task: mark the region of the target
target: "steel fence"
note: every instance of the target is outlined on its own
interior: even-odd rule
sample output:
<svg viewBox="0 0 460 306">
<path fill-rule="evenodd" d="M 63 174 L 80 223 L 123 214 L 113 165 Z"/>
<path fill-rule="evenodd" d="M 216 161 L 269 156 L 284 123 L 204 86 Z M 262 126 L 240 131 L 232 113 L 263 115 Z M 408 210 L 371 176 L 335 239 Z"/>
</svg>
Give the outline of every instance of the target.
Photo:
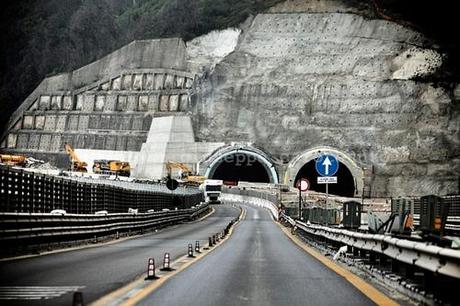
<svg viewBox="0 0 460 306">
<path fill-rule="evenodd" d="M 106 210 L 110 213 L 120 213 L 127 212 L 129 208 L 138 209 L 140 213 L 150 210 L 191 208 L 190 207 L 204 201 L 203 193 L 196 188 L 180 187 L 172 193 L 162 184 L 144 184 L 120 181 L 98 180 L 82 177 L 65 177 L 48 175 L 32 172 L 22 169 L 0 165 L 0 212 L 33 213 L 47 213 L 56 209 L 64 209 L 67 213 L 78 214 L 91 214 L 98 211 Z"/>
</svg>

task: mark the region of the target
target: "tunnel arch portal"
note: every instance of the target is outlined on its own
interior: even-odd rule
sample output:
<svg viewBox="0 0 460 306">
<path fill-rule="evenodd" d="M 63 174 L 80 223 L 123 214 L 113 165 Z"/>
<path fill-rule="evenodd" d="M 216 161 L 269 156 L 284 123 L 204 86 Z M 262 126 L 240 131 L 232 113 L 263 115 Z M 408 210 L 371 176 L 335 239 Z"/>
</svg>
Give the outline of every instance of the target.
<svg viewBox="0 0 460 306">
<path fill-rule="evenodd" d="M 207 178 L 220 179 L 233 182 L 244 181 L 250 182 L 269 183 L 275 184 L 279 183 L 278 175 L 273 162 L 270 157 L 260 150 L 252 147 L 229 146 L 218 149 L 207 158 L 200 162 L 200 169 L 206 169 L 204 174 Z"/>
<path fill-rule="evenodd" d="M 333 187 L 334 183 L 329 185 L 329 190 L 331 194 L 350 197 L 357 196 L 361 196 L 363 193 L 364 179 L 364 167 L 361 166 L 356 162 L 347 154 L 333 148 L 327 147 L 318 147 L 307 151 L 299 155 L 292 160 L 287 167 L 284 179 L 284 183 L 291 186 L 295 186 L 296 182 L 301 178 L 306 178 L 310 181 L 311 189 L 320 192 L 325 192 L 325 186 L 317 184 L 316 180 L 318 175 L 315 168 L 315 162 L 318 157 L 323 154 L 331 154 L 336 156 L 339 161 L 339 168 L 336 175 L 338 179 L 338 184 Z"/>
</svg>

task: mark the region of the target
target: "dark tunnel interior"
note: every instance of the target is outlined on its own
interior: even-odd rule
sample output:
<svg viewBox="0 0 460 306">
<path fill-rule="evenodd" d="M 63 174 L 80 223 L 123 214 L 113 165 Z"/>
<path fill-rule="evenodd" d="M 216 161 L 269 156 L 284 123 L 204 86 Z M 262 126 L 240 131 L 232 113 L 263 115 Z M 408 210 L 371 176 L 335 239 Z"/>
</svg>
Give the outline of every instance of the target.
<svg viewBox="0 0 460 306">
<path fill-rule="evenodd" d="M 215 166 L 215 170 L 211 172 L 210 178 L 215 179 L 221 179 L 225 181 L 234 182 L 242 181 L 268 183 L 270 182 L 270 176 L 263 164 L 253 156 L 242 153 L 236 153 L 227 156 L 221 159 L 220 163 Z"/>
<path fill-rule="evenodd" d="M 341 163 L 335 176 L 337 176 L 337 184 L 329 184 L 328 189 L 330 194 L 332 194 L 340 196 L 353 197 L 355 192 L 355 186 L 354 179 L 349 169 L 342 163 Z M 317 184 L 317 178 L 319 175 L 316 170 L 315 165 L 315 160 L 311 160 L 300 169 L 295 179 L 294 186 L 296 186 L 297 181 L 302 178 L 306 178 L 310 183 L 310 190 L 326 193 L 326 184 Z"/>
</svg>

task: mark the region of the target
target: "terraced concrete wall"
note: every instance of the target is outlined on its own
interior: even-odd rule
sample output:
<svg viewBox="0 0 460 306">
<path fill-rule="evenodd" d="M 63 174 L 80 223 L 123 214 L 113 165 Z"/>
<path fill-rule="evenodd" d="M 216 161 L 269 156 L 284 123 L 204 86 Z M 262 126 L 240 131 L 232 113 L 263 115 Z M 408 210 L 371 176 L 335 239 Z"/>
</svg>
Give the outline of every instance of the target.
<svg viewBox="0 0 460 306">
<path fill-rule="evenodd" d="M 7 149 L 30 154 L 64 152 L 64 143 L 70 143 L 76 148 L 129 151 L 139 151 L 146 138 L 153 116 L 182 112 L 188 110 L 189 90 L 193 83 L 193 75 L 186 72 L 185 45 L 181 39 L 167 39 L 165 40 L 136 41 L 102 59 L 71 73 L 48 78 L 29 96 L 12 118 L 9 131 L 2 144 Z"/>
</svg>

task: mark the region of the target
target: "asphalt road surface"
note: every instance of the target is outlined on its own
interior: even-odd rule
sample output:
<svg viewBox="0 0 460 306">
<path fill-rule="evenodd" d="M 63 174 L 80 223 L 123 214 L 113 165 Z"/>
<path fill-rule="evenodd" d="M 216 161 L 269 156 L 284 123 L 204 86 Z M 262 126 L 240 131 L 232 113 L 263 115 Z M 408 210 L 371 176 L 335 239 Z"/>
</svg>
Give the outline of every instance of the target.
<svg viewBox="0 0 460 306">
<path fill-rule="evenodd" d="M 71 305 L 74 290 L 83 290 L 85 303 L 92 301 L 130 282 L 147 271 L 147 262 L 149 257 L 155 258 L 157 265 L 162 263 L 164 252 L 170 252 L 172 260 L 186 254 L 188 244 L 200 240 L 201 246 L 208 242 L 208 237 L 223 230 L 228 223 L 239 214 L 239 209 L 226 205 L 218 205 L 214 214 L 202 221 L 174 226 L 149 235 L 112 244 L 18 260 L 4 262 L 0 262 L 0 305 Z"/>
<path fill-rule="evenodd" d="M 139 303 L 139 305 L 200 305 L 219 306 L 232 305 L 315 305 L 370 305 L 375 304 L 344 279 L 329 269 L 295 245 L 280 229 L 274 222 L 266 209 L 245 206 L 247 213 L 246 217 L 236 228 L 229 240 L 201 260 L 170 279 L 155 291 Z"/>
</svg>

